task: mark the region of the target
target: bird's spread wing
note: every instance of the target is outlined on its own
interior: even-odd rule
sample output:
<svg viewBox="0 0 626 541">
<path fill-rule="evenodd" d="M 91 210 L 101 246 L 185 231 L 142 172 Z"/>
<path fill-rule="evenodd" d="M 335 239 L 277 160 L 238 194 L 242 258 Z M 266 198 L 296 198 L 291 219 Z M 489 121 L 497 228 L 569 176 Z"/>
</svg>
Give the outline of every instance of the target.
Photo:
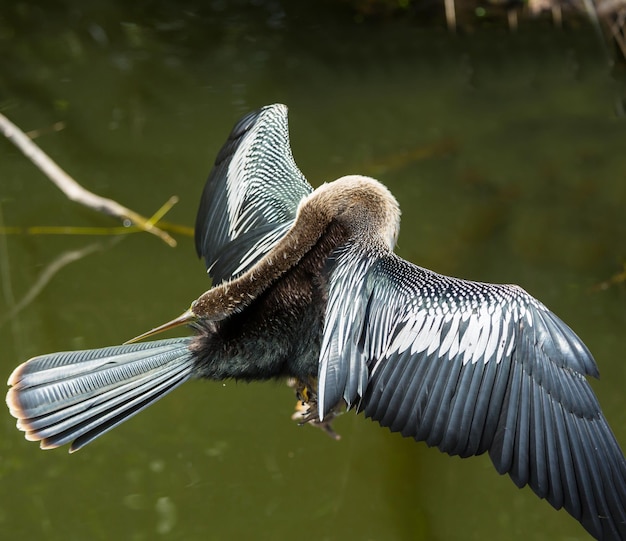
<svg viewBox="0 0 626 541">
<path fill-rule="evenodd" d="M 527 485 L 557 508 L 564 507 L 599 539 L 626 539 L 626 462 L 584 375 L 597 376 L 597 368 L 589 351 L 571 329 L 539 302 L 517 286 L 484 284 L 445 277 L 407 262 L 390 253 L 367 259 L 347 251 L 339 256 L 331 279 L 319 373 L 319 410 L 323 417 L 341 397 L 389 429 L 435 446 L 452 455 L 469 456 L 488 452 L 498 472 L 508 473 L 519 487 Z"/>
<path fill-rule="evenodd" d="M 287 107 L 277 104 L 265 107 L 246 116 L 236 124 L 227 142 L 219 153 L 204 189 L 196 221 L 195 234 L 196 249 L 199 256 L 203 257 L 214 283 L 233 278 L 244 272 L 269 251 L 286 232 L 294 220 L 299 202 L 313 190 L 294 162 L 290 148 L 287 121 Z"/>
</svg>

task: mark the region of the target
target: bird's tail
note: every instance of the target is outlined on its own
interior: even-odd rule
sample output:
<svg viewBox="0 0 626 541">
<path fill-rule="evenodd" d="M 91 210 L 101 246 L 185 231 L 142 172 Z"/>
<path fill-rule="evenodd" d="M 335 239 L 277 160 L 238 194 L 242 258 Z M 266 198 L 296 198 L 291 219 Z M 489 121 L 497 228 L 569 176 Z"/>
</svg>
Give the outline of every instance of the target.
<svg viewBox="0 0 626 541">
<path fill-rule="evenodd" d="M 41 441 L 40 447 L 47 450 L 73 441 L 70 452 L 77 450 L 148 406 L 190 378 L 193 370 L 192 355 L 188 347 L 192 338 L 180 338 L 87 350 L 55 353 L 35 357 L 16 368 L 7 381 L 10 386 L 6 401 L 12 415 L 18 419 L 17 426 L 26 433 L 26 440 Z"/>
</svg>

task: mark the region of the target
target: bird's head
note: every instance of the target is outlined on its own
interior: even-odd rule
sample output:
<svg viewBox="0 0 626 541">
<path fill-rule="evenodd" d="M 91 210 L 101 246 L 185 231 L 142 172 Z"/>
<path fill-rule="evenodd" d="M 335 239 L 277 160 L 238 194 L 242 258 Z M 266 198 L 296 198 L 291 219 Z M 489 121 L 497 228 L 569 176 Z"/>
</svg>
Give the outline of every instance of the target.
<svg viewBox="0 0 626 541">
<path fill-rule="evenodd" d="M 348 175 L 321 186 L 305 200 L 307 205 L 312 205 L 323 210 L 330 218 L 341 222 L 356 240 L 363 239 L 367 242 L 381 240 L 390 250 L 395 246 L 399 232 L 400 218 L 400 210 L 398 202 L 388 189 L 381 183 L 373 178 L 360 175 Z"/>
</svg>

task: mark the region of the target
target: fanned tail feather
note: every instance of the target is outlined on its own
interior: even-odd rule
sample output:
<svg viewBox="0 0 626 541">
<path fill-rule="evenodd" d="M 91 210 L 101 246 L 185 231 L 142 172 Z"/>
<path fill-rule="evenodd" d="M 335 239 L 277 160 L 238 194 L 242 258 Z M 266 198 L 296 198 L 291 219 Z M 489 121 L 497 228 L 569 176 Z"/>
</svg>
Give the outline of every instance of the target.
<svg viewBox="0 0 626 541">
<path fill-rule="evenodd" d="M 6 401 L 12 415 L 18 419 L 17 427 L 25 432 L 26 440 L 41 441 L 41 449 L 54 448 L 73 441 L 70 452 L 75 451 L 145 408 L 190 378 L 193 370 L 193 359 L 189 348 L 191 338 L 179 338 L 88 350 L 53 353 L 36 357 L 17 367 L 9 378 L 8 383 L 11 387 L 7 394 Z"/>
</svg>

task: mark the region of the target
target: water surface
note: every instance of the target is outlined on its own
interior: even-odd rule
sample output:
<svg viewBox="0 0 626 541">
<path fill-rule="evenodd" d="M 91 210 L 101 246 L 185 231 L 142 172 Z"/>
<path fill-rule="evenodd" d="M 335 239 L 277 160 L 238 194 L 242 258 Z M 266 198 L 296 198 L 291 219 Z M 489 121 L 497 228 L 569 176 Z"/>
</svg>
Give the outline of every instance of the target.
<svg viewBox="0 0 626 541">
<path fill-rule="evenodd" d="M 84 186 L 150 216 L 174 193 L 181 199 L 166 219 L 192 227 L 199 196 L 212 161 L 237 117 L 266 103 L 283 102 L 289 106 L 294 158 L 313 185 L 353 172 L 377 176 L 396 194 L 403 211 L 399 255 L 440 272 L 487 281 L 518 283 L 549 306 L 579 333 L 596 356 L 603 378 L 593 384 L 620 443 L 626 448 L 626 336 L 626 291 L 622 283 L 602 290 L 594 287 L 619 272 L 626 258 L 626 123 L 620 111 L 626 92 L 594 34 L 584 27 L 559 32 L 540 24 L 522 28 L 515 36 L 499 28 L 461 37 L 401 20 L 356 24 L 349 13 L 286 12 L 272 2 L 235 10 L 214 2 L 210 9 L 136 8 L 113 4 L 89 8 L 73 1 L 50 7 L 44 3 L 7 7 L 0 34 L 4 49 L 0 102 L 1 111 L 26 130 L 44 129 L 61 120 L 66 128 L 40 136 L 36 141 Z M 248 539 L 480 540 L 485 539 L 564 540 L 588 538 L 577 522 L 496 474 L 487 456 L 462 461 L 398 436 L 352 413 L 337 420 L 340 442 L 289 420 L 295 399 L 286 385 L 192 382 L 74 456 L 62 450 L 44 452 L 24 440 L 7 413 L 0 418 L 0 529 L 15 539 L 42 538 L 51 540 Z M 15 365 L 38 353 L 119 343 L 178 314 L 209 285 L 190 238 L 178 234 L 175 250 L 146 233 L 114 239 L 100 236 L 5 235 L 1 237 L 0 372 L 8 375 Z M 116 223 L 70 202 L 7 142 L 0 142 L 0 207 L 3 226 L 56 225 L 106 227 Z M 62 267 L 29 303 L 28 294 L 51 263 L 77 250 L 88 254 Z"/>
</svg>

